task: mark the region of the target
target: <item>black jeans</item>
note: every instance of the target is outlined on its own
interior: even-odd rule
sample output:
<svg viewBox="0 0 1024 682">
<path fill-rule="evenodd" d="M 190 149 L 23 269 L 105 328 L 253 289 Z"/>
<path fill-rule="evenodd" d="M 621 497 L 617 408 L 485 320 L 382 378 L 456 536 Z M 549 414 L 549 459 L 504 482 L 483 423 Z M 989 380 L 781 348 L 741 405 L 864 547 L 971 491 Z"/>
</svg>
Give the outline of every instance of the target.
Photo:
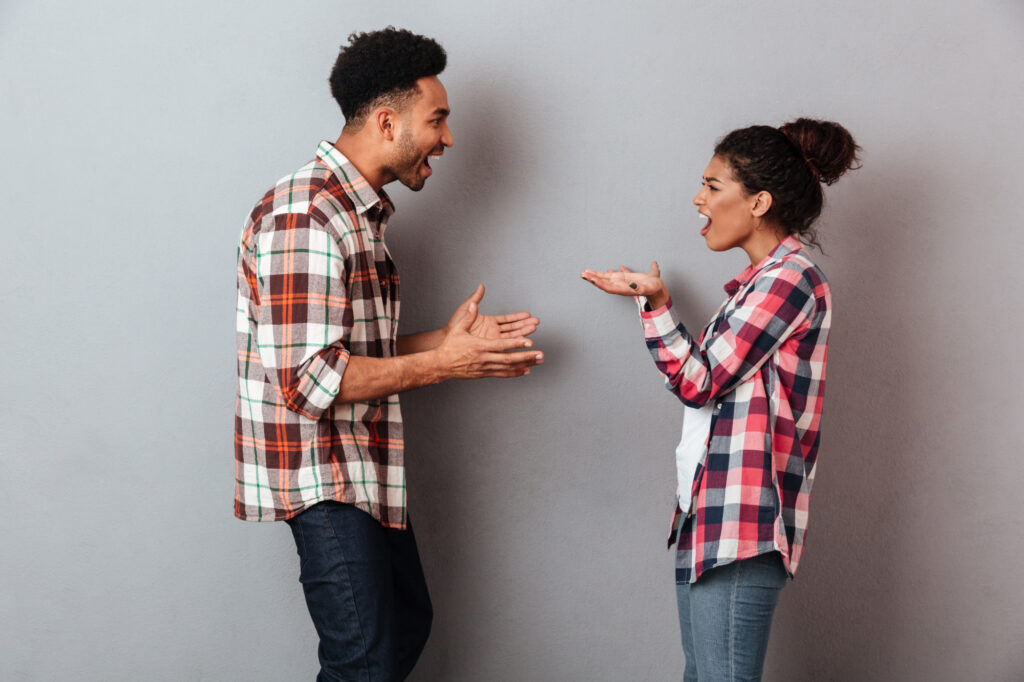
<svg viewBox="0 0 1024 682">
<path fill-rule="evenodd" d="M 404 680 L 414 666 L 427 640 L 432 620 L 432 609 L 411 525 L 403 531 L 383 527 L 368 514 L 350 505 L 323 501 L 288 520 L 300 559 L 300 578 L 309 611 L 320 639 L 318 652 L 321 668 L 317 681 L 389 682 Z"/>
</svg>

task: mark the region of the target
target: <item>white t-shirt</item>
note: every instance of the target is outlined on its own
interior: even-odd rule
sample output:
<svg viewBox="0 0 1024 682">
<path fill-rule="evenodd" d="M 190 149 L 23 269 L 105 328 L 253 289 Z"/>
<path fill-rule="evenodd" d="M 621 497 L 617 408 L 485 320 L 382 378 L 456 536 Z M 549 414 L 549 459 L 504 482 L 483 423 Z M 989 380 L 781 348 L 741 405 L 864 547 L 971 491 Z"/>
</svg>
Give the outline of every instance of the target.
<svg viewBox="0 0 1024 682">
<path fill-rule="evenodd" d="M 677 474 L 679 506 L 684 516 L 688 514 L 691 503 L 691 492 L 694 475 L 698 464 L 706 457 L 711 420 L 715 402 L 710 401 L 700 408 L 694 408 L 684 405 L 681 439 L 675 451 Z"/>
</svg>

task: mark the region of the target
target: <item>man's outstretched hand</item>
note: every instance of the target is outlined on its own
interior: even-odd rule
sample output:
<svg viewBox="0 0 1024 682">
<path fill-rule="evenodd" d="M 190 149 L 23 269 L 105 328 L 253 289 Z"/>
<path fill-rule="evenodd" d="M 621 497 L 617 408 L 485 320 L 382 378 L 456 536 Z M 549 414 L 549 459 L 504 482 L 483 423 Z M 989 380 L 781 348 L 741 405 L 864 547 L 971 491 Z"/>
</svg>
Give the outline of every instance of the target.
<svg viewBox="0 0 1024 682">
<path fill-rule="evenodd" d="M 470 297 L 460 304 L 442 330 L 447 334 L 450 330 L 467 312 L 471 303 L 477 307 L 477 313 L 468 333 L 485 339 L 498 339 L 523 338 L 533 333 L 538 328 L 539 319 L 532 316 L 527 312 L 518 312 L 495 316 L 479 314 L 478 310 L 485 291 L 484 285 L 480 284 Z"/>
<path fill-rule="evenodd" d="M 533 342 L 526 337 L 537 329 L 539 320 L 526 312 L 521 312 L 495 316 L 479 314 L 479 304 L 484 294 L 484 287 L 481 283 L 468 299 L 459 306 L 443 329 L 444 338 L 436 349 L 448 378 L 514 377 L 529 374 L 529 368 L 543 362 L 543 353 L 536 351 L 522 351 L 533 346 Z"/>
</svg>

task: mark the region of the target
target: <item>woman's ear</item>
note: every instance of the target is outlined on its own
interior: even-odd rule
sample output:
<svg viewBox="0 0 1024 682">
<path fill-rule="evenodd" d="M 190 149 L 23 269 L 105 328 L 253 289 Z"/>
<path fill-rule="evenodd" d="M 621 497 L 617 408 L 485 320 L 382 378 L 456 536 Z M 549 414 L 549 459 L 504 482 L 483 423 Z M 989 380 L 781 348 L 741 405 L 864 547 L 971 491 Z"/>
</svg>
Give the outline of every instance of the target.
<svg viewBox="0 0 1024 682">
<path fill-rule="evenodd" d="M 752 215 L 756 218 L 761 218 L 769 211 L 772 205 L 773 199 L 772 195 L 766 191 L 759 191 L 754 197 L 754 201 L 751 208 Z"/>
</svg>

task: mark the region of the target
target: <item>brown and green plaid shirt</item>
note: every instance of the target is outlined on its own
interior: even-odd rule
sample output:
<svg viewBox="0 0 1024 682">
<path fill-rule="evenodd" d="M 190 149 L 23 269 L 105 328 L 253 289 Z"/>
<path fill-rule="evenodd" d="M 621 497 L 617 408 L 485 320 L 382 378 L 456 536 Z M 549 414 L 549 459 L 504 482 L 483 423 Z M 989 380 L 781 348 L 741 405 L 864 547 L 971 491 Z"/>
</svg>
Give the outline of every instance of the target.
<svg viewBox="0 0 1024 682">
<path fill-rule="evenodd" d="M 335 403 L 349 356 L 391 357 L 395 355 L 399 309 L 399 277 L 382 237 L 394 207 L 385 193 L 378 195 L 357 170 L 329 141 L 320 143 L 315 159 L 295 173 L 280 180 L 255 206 L 245 224 L 238 251 L 237 306 L 238 382 L 235 425 L 236 479 L 235 515 L 244 520 L 269 521 L 288 519 L 324 499 L 349 503 L 365 511 L 385 526 L 403 528 L 407 519 L 402 420 L 397 396 L 359 403 Z"/>
</svg>

